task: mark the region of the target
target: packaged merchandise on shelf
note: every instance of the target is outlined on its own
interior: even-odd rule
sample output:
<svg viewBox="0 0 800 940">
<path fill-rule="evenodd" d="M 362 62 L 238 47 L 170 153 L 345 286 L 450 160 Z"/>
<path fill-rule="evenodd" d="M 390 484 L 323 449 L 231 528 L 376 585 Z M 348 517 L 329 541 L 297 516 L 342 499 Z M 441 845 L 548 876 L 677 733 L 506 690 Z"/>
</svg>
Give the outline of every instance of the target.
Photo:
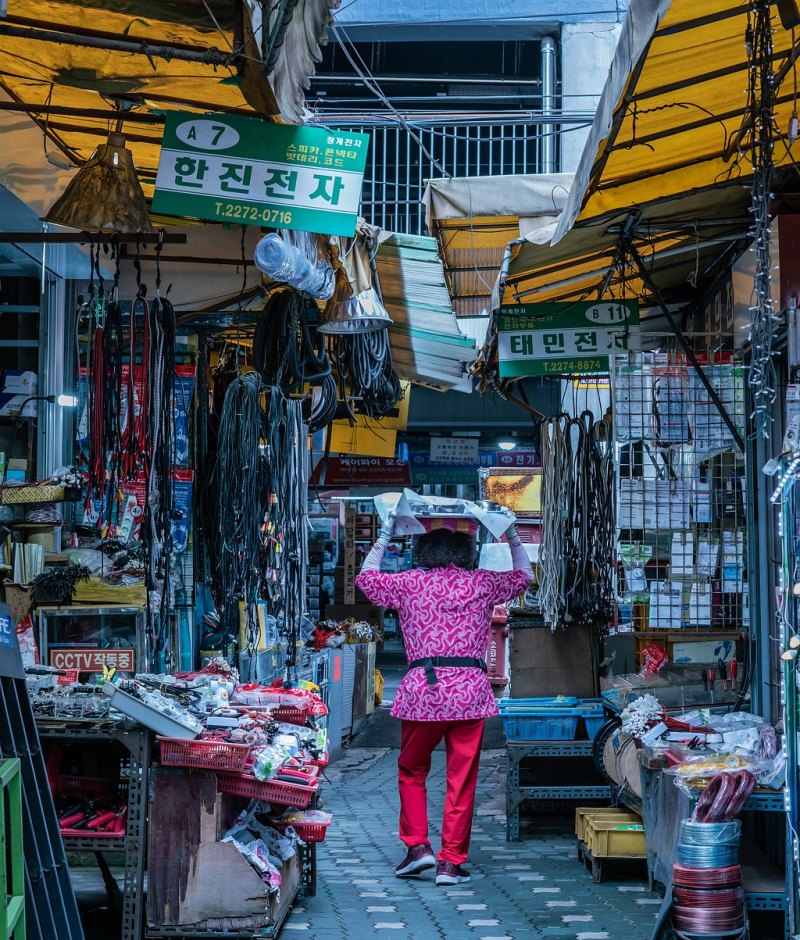
<svg viewBox="0 0 800 940">
<path fill-rule="evenodd" d="M 720 775 L 736 775 L 746 771 L 753 776 L 753 784 L 777 790 L 782 786 L 785 769 L 785 751 L 780 747 L 774 727 L 760 717 L 746 712 L 715 714 L 707 709 L 696 709 L 677 715 L 668 715 L 660 702 L 653 695 L 646 695 L 630 703 L 621 713 L 622 732 L 651 750 L 664 754 L 668 765 L 664 772 L 675 779 L 676 785 L 693 798 L 702 792 Z"/>
</svg>

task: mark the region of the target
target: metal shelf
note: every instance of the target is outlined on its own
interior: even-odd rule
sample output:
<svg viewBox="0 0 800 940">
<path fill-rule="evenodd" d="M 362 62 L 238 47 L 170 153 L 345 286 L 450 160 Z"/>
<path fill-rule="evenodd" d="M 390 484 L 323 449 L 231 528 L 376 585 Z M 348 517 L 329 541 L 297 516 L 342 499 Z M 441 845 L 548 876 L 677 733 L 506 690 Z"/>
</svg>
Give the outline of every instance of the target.
<svg viewBox="0 0 800 940">
<path fill-rule="evenodd" d="M 541 757 L 548 756 L 566 757 L 577 756 L 591 756 L 592 752 L 593 742 L 588 740 L 568 740 L 566 741 L 510 741 L 506 744 L 509 760 L 518 762 L 526 756 L 537 756 Z"/>
<path fill-rule="evenodd" d="M 141 940 L 144 921 L 144 875 L 148 805 L 148 784 L 152 733 L 147 729 L 124 720 L 118 721 L 104 719 L 98 722 L 50 719 L 37 719 L 37 729 L 41 738 L 75 741 L 117 741 L 128 750 L 130 757 L 128 780 L 128 803 L 125 838 L 118 840 L 69 837 L 63 840 L 65 849 L 96 853 L 101 868 L 106 876 L 102 857 L 106 852 L 119 851 L 124 852 L 121 940 Z"/>
<path fill-rule="evenodd" d="M 89 852 L 116 853 L 123 852 L 127 849 L 126 838 L 117 839 L 101 838 L 88 836 L 84 837 L 71 836 L 61 838 L 65 849 L 70 852 Z"/>
<path fill-rule="evenodd" d="M 527 800 L 543 802 L 602 800 L 611 798 L 609 785 L 560 785 L 520 786 L 520 764 L 524 758 L 591 758 L 593 742 L 586 740 L 567 740 L 563 741 L 515 741 L 507 743 L 506 807 L 507 823 L 506 840 L 510 842 L 518 841 L 520 830 L 520 806 Z"/>
<path fill-rule="evenodd" d="M 758 791 L 753 793 L 743 807 L 743 811 L 764 812 L 777 812 L 784 813 L 786 810 L 784 793 L 781 791 Z"/>
</svg>

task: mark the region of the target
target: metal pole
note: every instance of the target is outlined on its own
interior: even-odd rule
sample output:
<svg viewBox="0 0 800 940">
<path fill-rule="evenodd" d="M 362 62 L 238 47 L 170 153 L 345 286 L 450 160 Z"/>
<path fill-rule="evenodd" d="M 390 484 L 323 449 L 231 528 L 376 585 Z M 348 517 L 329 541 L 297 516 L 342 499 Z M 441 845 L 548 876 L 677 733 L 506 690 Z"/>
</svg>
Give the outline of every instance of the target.
<svg viewBox="0 0 800 940">
<path fill-rule="evenodd" d="M 541 42 L 542 98 L 542 112 L 544 116 L 549 116 L 555 113 L 556 76 L 556 51 L 554 38 L 544 37 Z M 542 126 L 542 173 L 555 173 L 555 124 L 547 123 Z"/>
<path fill-rule="evenodd" d="M 88 35 L 78 36 L 63 32 L 15 26 L 8 23 L 0 23 L 0 35 L 32 41 L 38 41 L 140 55 L 150 59 L 178 60 L 216 66 L 237 66 L 241 60 L 241 56 L 233 53 L 224 54 L 214 47 L 208 48 L 187 49 L 168 45 L 151 45 L 144 40 L 130 41 L 107 38 L 100 38 Z"/>
<path fill-rule="evenodd" d="M 788 817 L 786 871 L 793 873 L 796 881 L 799 851 L 797 832 L 798 807 L 797 784 L 798 762 L 797 725 L 797 670 L 794 660 L 780 662 L 783 669 L 783 686 L 781 700 L 784 724 L 784 744 L 786 756 L 786 784 L 784 790 Z M 782 517 L 782 560 L 781 585 L 784 614 L 779 623 L 779 652 L 788 649 L 788 635 L 797 633 L 797 603 L 793 594 L 793 579 L 792 575 L 796 554 L 796 507 L 795 484 L 790 483 L 784 496 L 781 513 Z M 797 886 L 795 882 L 787 898 L 790 934 L 794 937 L 796 924 L 796 912 L 795 901 Z"/>
</svg>

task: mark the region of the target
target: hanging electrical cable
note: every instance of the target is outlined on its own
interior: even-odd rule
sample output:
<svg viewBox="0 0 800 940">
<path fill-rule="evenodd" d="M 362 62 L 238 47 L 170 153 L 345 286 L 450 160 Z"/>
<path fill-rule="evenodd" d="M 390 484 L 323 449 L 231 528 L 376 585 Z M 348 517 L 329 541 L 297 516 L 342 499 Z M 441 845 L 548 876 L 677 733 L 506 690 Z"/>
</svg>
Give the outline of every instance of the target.
<svg viewBox="0 0 800 940">
<path fill-rule="evenodd" d="M 150 453 L 147 474 L 147 499 L 145 532 L 148 564 L 147 592 L 157 592 L 160 601 L 156 610 L 150 609 L 150 656 L 164 650 L 171 603 L 170 561 L 172 550 L 172 525 L 175 518 L 173 491 L 173 387 L 175 371 L 175 345 L 176 321 L 174 308 L 166 296 L 162 297 L 160 260 L 163 241 L 163 229 L 155 250 L 156 276 L 156 294 L 149 308 L 150 353 L 148 371 L 151 390 L 149 405 Z"/>
<path fill-rule="evenodd" d="M 311 322 L 319 317 L 319 310 L 312 299 L 293 289 L 277 291 L 271 295 L 257 324 L 253 341 L 253 358 L 265 384 L 278 387 L 287 395 L 302 395 L 309 386 L 314 390 L 305 409 L 310 430 L 314 432 L 327 426 L 335 415 L 337 406 L 337 389 L 324 341 Z"/>
<path fill-rule="evenodd" d="M 260 401 L 265 389 L 259 373 L 251 372 L 233 379 L 228 386 L 221 411 L 216 475 L 217 489 L 217 517 L 221 541 L 221 561 L 219 572 L 223 631 L 231 638 L 238 633 L 240 600 L 244 603 L 247 616 L 251 618 L 251 608 L 258 598 L 265 561 L 262 532 L 270 496 L 269 470 L 263 445 L 267 437 L 266 417 Z"/>
<path fill-rule="evenodd" d="M 751 213 L 753 219 L 750 233 L 753 239 L 754 265 L 754 280 L 750 306 L 751 328 L 750 336 L 751 350 L 748 380 L 753 403 L 751 418 L 754 435 L 769 437 L 777 381 L 773 352 L 773 335 L 777 321 L 771 291 L 772 267 L 770 249 L 770 227 L 772 192 L 774 172 L 774 113 L 776 85 L 773 69 L 773 29 L 771 20 L 772 8 L 769 0 L 751 0 L 746 38 L 746 47 L 749 59 L 748 106 L 751 127 L 750 154 L 753 170 Z"/>
<path fill-rule="evenodd" d="M 340 378 L 348 383 L 350 396 L 358 402 L 358 410 L 372 418 L 387 417 L 403 396 L 402 385 L 394 369 L 387 329 L 358 333 L 333 335 L 330 340 L 330 353 Z"/>
<path fill-rule="evenodd" d="M 541 427 L 542 476 L 542 510 L 539 603 L 545 623 L 554 630 L 575 623 L 587 624 L 600 632 L 606 627 L 611 615 L 613 594 L 612 583 L 615 539 L 613 509 L 613 465 L 605 421 L 595 421 L 591 412 L 585 411 L 575 419 L 564 414 L 544 420 Z"/>
</svg>

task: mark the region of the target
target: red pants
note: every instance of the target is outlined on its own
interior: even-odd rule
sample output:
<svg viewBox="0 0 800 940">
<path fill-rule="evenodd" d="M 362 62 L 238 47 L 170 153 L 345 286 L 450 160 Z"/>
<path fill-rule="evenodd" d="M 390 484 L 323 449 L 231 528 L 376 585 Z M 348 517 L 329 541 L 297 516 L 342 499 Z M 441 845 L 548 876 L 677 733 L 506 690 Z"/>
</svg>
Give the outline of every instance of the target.
<svg viewBox="0 0 800 940">
<path fill-rule="evenodd" d="M 400 804 L 400 838 L 406 846 L 411 847 L 428 841 L 427 795 L 426 780 L 430 770 L 432 752 L 444 736 L 446 751 L 446 795 L 442 831 L 442 846 L 437 859 L 460 865 L 466 860 L 469 847 L 484 724 L 484 719 L 459 721 L 420 721 L 402 720 L 401 750 L 398 761 Z"/>
</svg>

